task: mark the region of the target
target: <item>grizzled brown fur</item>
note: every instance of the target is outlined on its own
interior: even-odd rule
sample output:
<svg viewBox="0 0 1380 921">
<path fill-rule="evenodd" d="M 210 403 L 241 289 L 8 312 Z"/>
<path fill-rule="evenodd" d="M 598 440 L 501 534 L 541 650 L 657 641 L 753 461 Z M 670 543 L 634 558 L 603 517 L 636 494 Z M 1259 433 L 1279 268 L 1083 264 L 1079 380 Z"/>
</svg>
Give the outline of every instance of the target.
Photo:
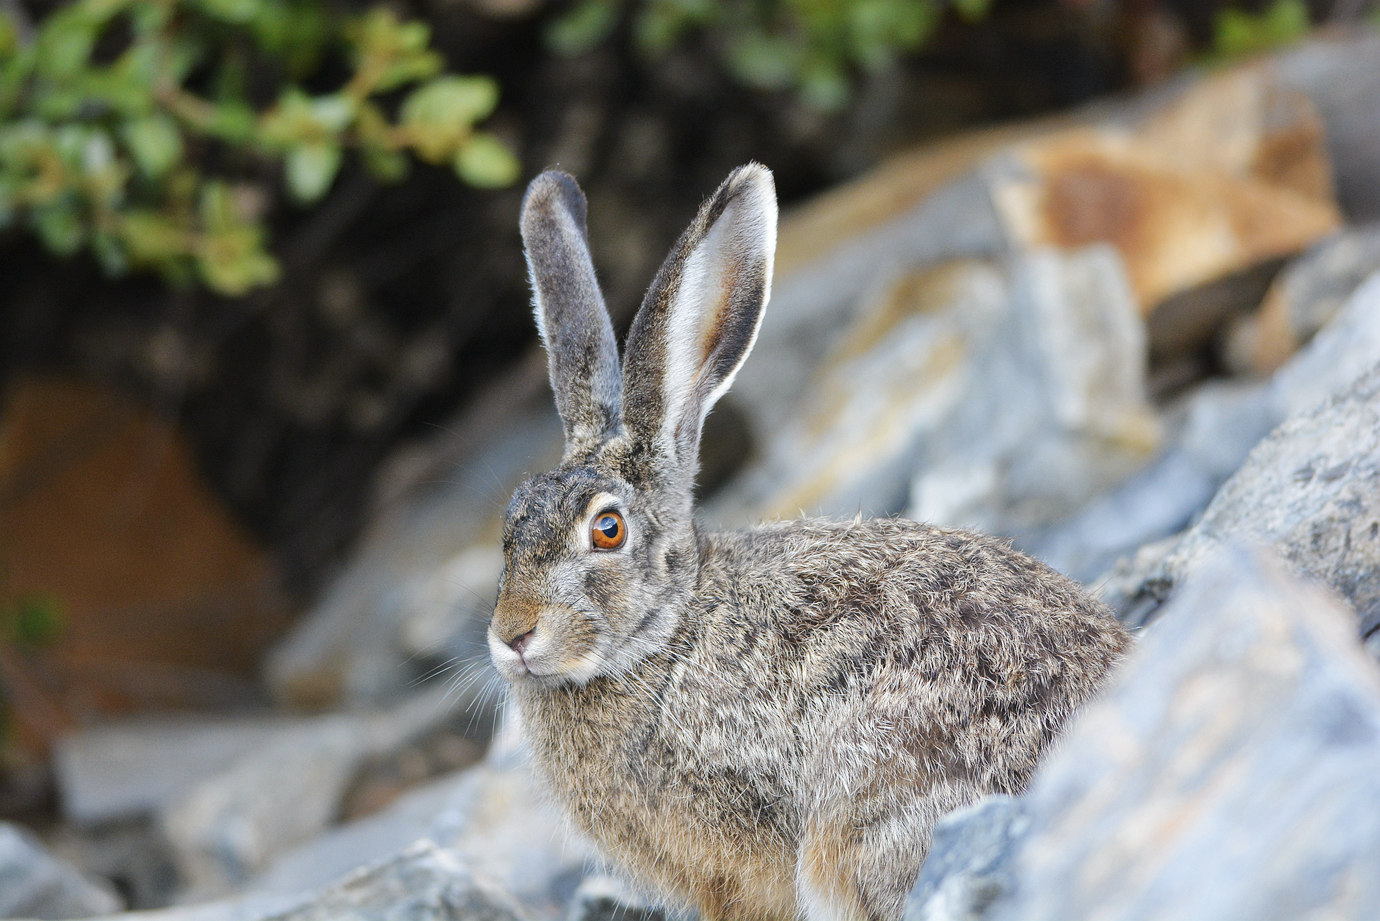
<svg viewBox="0 0 1380 921">
<path fill-rule="evenodd" d="M 529 187 L 522 226 L 568 449 L 561 467 L 523 483 L 508 509 L 504 535 L 505 571 L 489 637 L 495 665 L 510 682 L 540 774 L 575 823 L 616 861 L 655 887 L 696 903 L 705 921 L 813 919 L 896 919 L 921 866 L 936 818 L 988 792 L 1019 792 L 1067 716 L 1096 689 L 1129 641 L 1109 612 L 1067 579 L 996 539 L 902 520 L 796 520 L 732 532 L 703 532 L 692 519 L 690 494 L 703 415 L 728 385 L 752 344 L 770 288 L 776 207 L 769 172 L 754 164 L 735 171 L 704 207 L 657 276 L 630 333 L 622 371 L 584 242 L 584 200 L 571 178 L 547 172 Z M 612 510 L 626 520 L 627 542 L 611 552 L 590 546 L 590 524 Z"/>
</svg>

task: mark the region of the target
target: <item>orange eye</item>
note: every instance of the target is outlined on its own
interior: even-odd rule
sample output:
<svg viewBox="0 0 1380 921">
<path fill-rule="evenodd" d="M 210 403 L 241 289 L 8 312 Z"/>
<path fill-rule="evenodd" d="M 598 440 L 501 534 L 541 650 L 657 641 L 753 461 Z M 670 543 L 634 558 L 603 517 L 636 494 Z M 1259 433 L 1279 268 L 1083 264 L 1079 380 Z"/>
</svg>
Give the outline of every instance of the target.
<svg viewBox="0 0 1380 921">
<path fill-rule="evenodd" d="M 598 515 L 593 522 L 591 529 L 591 537 L 594 548 L 602 550 L 614 550 L 619 548 L 624 544 L 626 537 L 626 527 L 623 517 L 616 511 L 611 510 Z"/>
</svg>

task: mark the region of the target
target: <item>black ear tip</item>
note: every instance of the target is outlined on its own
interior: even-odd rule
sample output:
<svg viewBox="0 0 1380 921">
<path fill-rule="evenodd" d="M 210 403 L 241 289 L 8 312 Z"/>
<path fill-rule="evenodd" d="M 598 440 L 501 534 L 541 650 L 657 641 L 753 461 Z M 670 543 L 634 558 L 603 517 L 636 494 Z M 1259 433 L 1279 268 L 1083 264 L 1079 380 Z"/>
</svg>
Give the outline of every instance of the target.
<svg viewBox="0 0 1380 921">
<path fill-rule="evenodd" d="M 586 199 L 576 180 L 570 174 L 557 170 L 547 170 L 536 177 L 529 183 L 524 197 L 522 209 L 525 224 L 528 216 L 540 212 L 546 212 L 554 206 L 562 207 L 575 218 L 579 226 L 584 227 L 586 212 Z"/>
</svg>

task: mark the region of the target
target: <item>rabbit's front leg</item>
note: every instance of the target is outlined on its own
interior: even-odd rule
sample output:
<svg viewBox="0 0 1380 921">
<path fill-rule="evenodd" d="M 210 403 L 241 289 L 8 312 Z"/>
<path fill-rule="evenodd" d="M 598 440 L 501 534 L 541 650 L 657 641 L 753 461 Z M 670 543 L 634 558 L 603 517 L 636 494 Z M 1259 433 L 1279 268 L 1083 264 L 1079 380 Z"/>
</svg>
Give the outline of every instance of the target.
<svg viewBox="0 0 1380 921">
<path fill-rule="evenodd" d="M 913 833 L 897 837 L 897 828 L 888 820 L 860 829 L 849 818 L 835 822 L 811 824 L 801 842 L 796 870 L 796 892 L 802 917 L 809 921 L 896 921 L 901 915 L 907 893 L 925 860 L 927 834 L 918 840 Z"/>
<path fill-rule="evenodd" d="M 809 921 L 897 921 L 902 915 L 906 894 L 913 885 L 927 853 L 933 819 L 928 810 L 913 803 L 859 826 L 859 816 L 839 812 L 816 820 L 807 827 L 799 845 L 796 878 L 797 897 L 802 916 Z"/>
</svg>

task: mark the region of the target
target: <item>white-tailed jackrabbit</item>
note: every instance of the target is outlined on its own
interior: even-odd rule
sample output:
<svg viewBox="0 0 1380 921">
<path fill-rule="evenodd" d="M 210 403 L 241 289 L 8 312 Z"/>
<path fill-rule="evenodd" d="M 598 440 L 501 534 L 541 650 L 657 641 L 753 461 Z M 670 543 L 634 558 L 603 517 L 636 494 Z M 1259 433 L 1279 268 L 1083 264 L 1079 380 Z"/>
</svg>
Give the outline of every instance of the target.
<svg viewBox="0 0 1380 921">
<path fill-rule="evenodd" d="M 503 578 L 488 637 L 494 663 L 511 686 L 540 776 L 577 825 L 613 859 L 655 887 L 696 903 L 704 919 L 896 919 L 921 866 L 937 817 L 988 792 L 1019 792 L 1069 713 L 1094 691 L 1129 641 L 1113 616 L 1072 582 L 996 539 L 902 520 L 800 520 L 729 532 L 704 531 L 693 519 L 692 496 L 702 421 L 729 384 L 754 342 L 770 290 L 777 212 L 771 172 L 756 164 L 735 170 L 702 208 L 660 269 L 632 325 L 621 362 L 587 247 L 584 196 L 569 175 L 549 171 L 530 183 L 520 218 L 538 320 L 566 441 L 562 464 L 518 487 L 505 516 Z"/>
</svg>

